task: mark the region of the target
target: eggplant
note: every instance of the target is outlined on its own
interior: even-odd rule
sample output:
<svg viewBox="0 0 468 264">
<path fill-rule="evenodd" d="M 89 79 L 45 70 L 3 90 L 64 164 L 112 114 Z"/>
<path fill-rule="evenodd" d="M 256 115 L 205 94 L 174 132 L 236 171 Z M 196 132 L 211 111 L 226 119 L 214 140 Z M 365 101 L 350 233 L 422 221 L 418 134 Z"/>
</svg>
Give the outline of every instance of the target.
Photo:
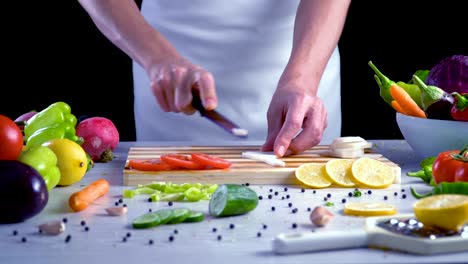
<svg viewBox="0 0 468 264">
<path fill-rule="evenodd" d="M 417 76 L 413 74 L 413 79 L 414 83 L 418 85 L 421 90 L 421 96 L 422 106 L 424 111 L 429 119 L 450 120 L 454 120 L 451 114 L 451 110 L 454 103 L 455 103 L 455 99 L 453 95 L 436 86 L 427 85 Z"/>
<path fill-rule="evenodd" d="M 22 222 L 40 213 L 45 207 L 48 201 L 49 195 L 45 181 L 38 171 L 26 164 L 16 160 L 0 160 L 0 223 L 15 223 Z"/>
</svg>

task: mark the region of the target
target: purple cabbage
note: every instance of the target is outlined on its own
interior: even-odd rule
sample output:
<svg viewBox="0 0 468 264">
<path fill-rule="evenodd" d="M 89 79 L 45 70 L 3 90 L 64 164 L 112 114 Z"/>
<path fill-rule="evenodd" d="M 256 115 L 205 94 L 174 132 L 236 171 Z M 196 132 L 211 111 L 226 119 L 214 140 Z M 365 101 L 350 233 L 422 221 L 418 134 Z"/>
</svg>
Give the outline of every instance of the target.
<svg viewBox="0 0 468 264">
<path fill-rule="evenodd" d="M 457 92 L 461 94 L 468 93 L 468 56 L 462 55 L 452 55 L 454 56 L 447 57 L 442 60 L 434 66 L 432 68 L 429 73 L 426 80 L 426 84 L 438 87 L 449 93 Z"/>
</svg>

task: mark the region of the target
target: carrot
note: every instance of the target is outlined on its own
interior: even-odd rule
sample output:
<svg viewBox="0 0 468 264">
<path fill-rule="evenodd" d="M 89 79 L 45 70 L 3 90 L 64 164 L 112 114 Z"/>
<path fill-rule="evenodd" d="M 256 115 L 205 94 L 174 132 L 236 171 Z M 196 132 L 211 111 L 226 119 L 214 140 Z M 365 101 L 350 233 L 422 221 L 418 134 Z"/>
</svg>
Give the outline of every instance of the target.
<svg viewBox="0 0 468 264">
<path fill-rule="evenodd" d="M 393 100 L 391 102 L 391 106 L 398 112 L 402 114 L 408 115 L 404 110 L 399 104 L 397 101 Z"/>
<path fill-rule="evenodd" d="M 110 185 L 108 181 L 102 178 L 93 182 L 81 190 L 74 193 L 70 196 L 69 201 L 69 205 L 72 210 L 76 212 L 81 211 L 85 209 L 93 202 L 97 199 L 109 192 Z"/>
<path fill-rule="evenodd" d="M 390 88 L 390 92 L 392 96 L 394 99 L 407 115 L 413 116 L 421 118 L 427 118 L 425 113 L 410 96 L 403 88 L 395 84 L 393 84 Z"/>
</svg>

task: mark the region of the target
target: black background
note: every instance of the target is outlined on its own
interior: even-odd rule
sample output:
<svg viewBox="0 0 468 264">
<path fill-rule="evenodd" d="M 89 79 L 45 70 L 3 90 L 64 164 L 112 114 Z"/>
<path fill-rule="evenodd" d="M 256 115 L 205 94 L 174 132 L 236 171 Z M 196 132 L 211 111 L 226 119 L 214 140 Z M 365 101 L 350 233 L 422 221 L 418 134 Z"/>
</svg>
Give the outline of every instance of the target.
<svg viewBox="0 0 468 264">
<path fill-rule="evenodd" d="M 21 114 L 33 109 L 40 110 L 56 101 L 64 101 L 70 104 L 75 115 L 100 115 L 112 119 L 119 130 L 122 141 L 135 140 L 131 64 L 130 58 L 114 46 L 99 32 L 85 11 L 77 1 L 41 1 L 41 2 L 5 5 L 2 20 L 2 73 L 0 113 L 14 119 Z M 467 31 L 467 14 L 462 1 L 400 1 L 383 0 L 379 1 L 352 1 L 342 36 L 339 43 L 342 61 L 342 78 L 343 136 L 358 135 L 368 139 L 398 139 L 402 137 L 395 120 L 395 111 L 380 98 L 378 88 L 367 62 L 371 59 L 389 78 L 407 81 L 416 70 L 430 68 L 444 57 L 456 54 L 468 54 Z M 13 18 L 6 18 L 10 11 Z"/>
</svg>

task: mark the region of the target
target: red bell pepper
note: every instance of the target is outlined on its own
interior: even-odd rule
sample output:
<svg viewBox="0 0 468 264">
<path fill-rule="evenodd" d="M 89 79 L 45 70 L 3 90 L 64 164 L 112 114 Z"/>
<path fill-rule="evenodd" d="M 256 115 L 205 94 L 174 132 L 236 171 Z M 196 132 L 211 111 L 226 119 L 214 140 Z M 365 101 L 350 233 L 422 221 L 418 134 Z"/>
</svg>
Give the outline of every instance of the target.
<svg viewBox="0 0 468 264">
<path fill-rule="evenodd" d="M 460 182 L 458 181 L 468 182 L 468 145 L 465 145 L 460 151 L 456 150 L 445 151 L 438 154 L 433 164 L 432 171 L 434 181 L 438 184 L 442 182 Z"/>
<path fill-rule="evenodd" d="M 468 93 L 460 94 L 455 92 L 451 94 L 455 97 L 455 102 L 452 107 L 451 110 L 451 116 L 452 116 L 454 120 L 461 121 L 468 121 Z"/>
</svg>

